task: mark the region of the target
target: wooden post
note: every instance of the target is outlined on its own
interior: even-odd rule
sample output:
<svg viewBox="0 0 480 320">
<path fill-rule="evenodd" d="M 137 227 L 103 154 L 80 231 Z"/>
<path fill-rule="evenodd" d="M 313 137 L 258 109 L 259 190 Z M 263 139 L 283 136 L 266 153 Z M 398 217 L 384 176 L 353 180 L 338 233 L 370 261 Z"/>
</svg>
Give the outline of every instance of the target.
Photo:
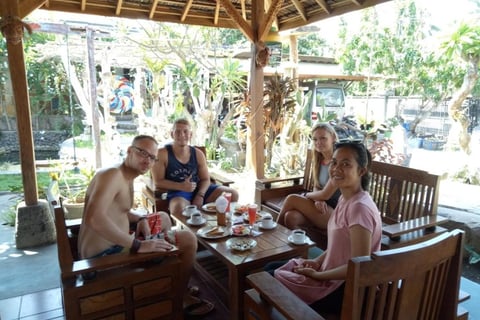
<svg viewBox="0 0 480 320">
<path fill-rule="evenodd" d="M 257 43 L 258 45 L 258 30 L 260 25 L 265 17 L 264 6 L 264 0 L 252 0 L 252 28 L 255 39 L 252 45 L 252 52 L 250 78 L 250 100 L 252 113 L 251 120 L 251 137 L 250 135 L 253 166 L 257 179 L 264 178 L 264 164 L 265 160 L 264 149 L 265 141 L 263 123 L 263 90 L 264 74 L 263 67 L 257 66 L 256 61 Z"/>
<path fill-rule="evenodd" d="M 28 88 L 24 58 L 23 39 L 24 29 L 26 25 L 20 20 L 18 10 L 18 0 L 10 0 L 8 1 L 1 1 L 3 15 L 2 20 L 2 33 L 7 41 L 7 47 L 10 75 L 15 103 L 18 136 L 20 155 L 20 161 L 25 203 L 28 206 L 38 204 L 37 181 L 35 169 L 35 157 L 29 99 Z"/>
</svg>

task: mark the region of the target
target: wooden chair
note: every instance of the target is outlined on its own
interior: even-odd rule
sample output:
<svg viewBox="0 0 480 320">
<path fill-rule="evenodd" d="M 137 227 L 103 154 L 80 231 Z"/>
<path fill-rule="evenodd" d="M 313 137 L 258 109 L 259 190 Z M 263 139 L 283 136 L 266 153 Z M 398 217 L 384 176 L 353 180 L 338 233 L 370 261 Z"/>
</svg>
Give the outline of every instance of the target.
<svg viewBox="0 0 480 320">
<path fill-rule="evenodd" d="M 372 177 L 369 191 L 373 199 L 382 215 L 382 220 L 384 224 L 383 231 L 382 247 L 385 249 L 407 245 L 426 240 L 446 231 L 447 230 L 438 225 L 448 220 L 437 215 L 438 200 L 440 180 L 439 176 L 420 170 L 396 165 L 373 161 L 371 168 Z M 308 150 L 304 176 L 279 179 L 263 179 L 256 182 L 255 202 L 262 206 L 263 210 L 268 211 L 275 215 L 279 213 L 287 195 L 294 193 L 300 193 L 313 190 L 312 151 Z M 326 232 L 314 227 L 306 226 L 307 234 L 322 248 L 326 249 Z"/>
<path fill-rule="evenodd" d="M 150 174 L 143 177 L 144 185 L 142 192 L 142 203 L 145 208 L 150 212 L 155 212 L 160 211 L 169 212 L 167 196 L 167 190 L 161 189 L 156 188 Z M 228 186 L 234 182 L 214 172 L 209 172 L 210 178 L 212 183 L 221 185 Z M 206 150 L 204 146 L 196 146 L 196 148 L 200 150 L 206 155 Z"/>
<path fill-rule="evenodd" d="M 468 312 L 458 307 L 458 303 L 464 235 L 463 231 L 455 230 L 420 243 L 391 250 L 375 252 L 371 256 L 357 257 L 349 260 L 341 314 L 341 319 L 468 319 Z M 253 288 L 245 291 L 245 311 L 246 319 L 275 319 L 280 315 L 285 319 L 324 319 L 267 272 L 261 272 L 247 276 L 247 281 Z M 326 318 L 339 318 L 339 315 L 330 315 Z"/>
<path fill-rule="evenodd" d="M 125 253 L 90 259 L 79 259 L 77 249 L 77 237 L 80 225 L 78 220 L 66 220 L 62 206 L 53 200 L 57 238 L 58 256 L 61 274 L 61 286 L 65 319 L 183 319 L 182 301 L 183 295 L 178 285 L 180 276 L 179 269 L 180 262 L 177 256 L 177 251 L 166 253 L 134 254 Z M 83 274 L 95 274 L 94 278 L 90 280 L 83 279 Z"/>
</svg>

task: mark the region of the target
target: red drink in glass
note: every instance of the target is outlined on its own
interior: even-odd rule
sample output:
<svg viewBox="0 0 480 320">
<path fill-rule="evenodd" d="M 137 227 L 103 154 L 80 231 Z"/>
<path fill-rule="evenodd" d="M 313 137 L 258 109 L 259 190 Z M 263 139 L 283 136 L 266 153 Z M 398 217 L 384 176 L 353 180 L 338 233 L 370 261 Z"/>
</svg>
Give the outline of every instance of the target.
<svg viewBox="0 0 480 320">
<path fill-rule="evenodd" d="M 252 225 L 255 223 L 256 219 L 257 209 L 257 205 L 255 204 L 251 204 L 248 206 L 248 210 L 249 224 Z"/>
</svg>

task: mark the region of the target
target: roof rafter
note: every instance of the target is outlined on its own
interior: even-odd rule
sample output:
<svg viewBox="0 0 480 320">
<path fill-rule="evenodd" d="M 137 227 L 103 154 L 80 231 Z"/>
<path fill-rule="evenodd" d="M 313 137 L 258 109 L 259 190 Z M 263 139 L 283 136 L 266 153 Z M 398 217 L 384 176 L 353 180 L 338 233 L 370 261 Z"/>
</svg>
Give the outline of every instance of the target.
<svg viewBox="0 0 480 320">
<path fill-rule="evenodd" d="M 299 14 L 302 18 L 304 21 L 308 21 L 304 6 L 297 0 L 291 0 L 297 10 Z"/>
<path fill-rule="evenodd" d="M 180 20 L 182 22 L 184 22 L 187 17 L 187 16 L 192 5 L 193 0 L 188 0 L 186 4 Z"/>
<path fill-rule="evenodd" d="M 229 0 L 218 0 L 222 5 L 229 16 L 233 19 L 234 23 L 237 27 L 250 41 L 254 42 L 254 38 L 252 29 L 250 24 L 247 23 L 245 19 L 241 16 Z"/>
</svg>

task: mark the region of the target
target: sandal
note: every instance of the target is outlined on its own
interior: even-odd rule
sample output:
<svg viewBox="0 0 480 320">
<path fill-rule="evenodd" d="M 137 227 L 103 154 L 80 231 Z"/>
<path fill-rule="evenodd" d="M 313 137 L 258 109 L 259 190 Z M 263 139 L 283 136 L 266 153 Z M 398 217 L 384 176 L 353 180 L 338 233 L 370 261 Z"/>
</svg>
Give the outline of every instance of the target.
<svg viewBox="0 0 480 320">
<path fill-rule="evenodd" d="M 214 304 L 210 301 L 193 297 L 191 297 L 192 299 L 192 303 L 184 307 L 183 309 L 186 315 L 191 316 L 202 316 L 207 314 L 211 312 L 214 308 Z"/>
</svg>

